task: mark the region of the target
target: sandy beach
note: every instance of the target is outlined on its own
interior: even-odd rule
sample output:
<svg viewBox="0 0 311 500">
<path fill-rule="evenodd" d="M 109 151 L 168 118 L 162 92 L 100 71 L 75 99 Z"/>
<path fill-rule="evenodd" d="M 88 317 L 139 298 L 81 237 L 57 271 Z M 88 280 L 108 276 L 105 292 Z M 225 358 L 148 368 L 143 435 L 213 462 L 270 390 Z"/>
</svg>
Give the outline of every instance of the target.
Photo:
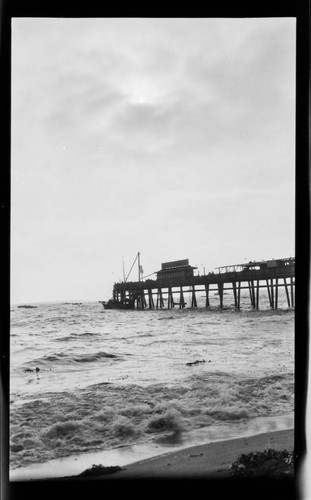
<svg viewBox="0 0 311 500">
<path fill-rule="evenodd" d="M 282 479 L 269 478 L 243 479 L 234 479 L 230 473 L 229 467 L 242 453 L 246 454 L 257 451 L 263 451 L 270 445 L 281 451 L 285 449 L 290 452 L 294 450 L 294 429 L 274 431 L 242 438 L 208 443 L 183 449 L 175 452 L 143 460 L 120 467 L 118 471 L 114 472 L 115 466 L 102 475 L 85 477 L 75 476 L 10 483 L 9 496 L 12 500 L 30 495 L 32 500 L 43 497 L 48 493 L 59 498 L 72 498 L 81 497 L 100 498 L 104 495 L 133 494 L 137 497 L 145 498 L 147 493 L 153 492 L 159 494 L 179 496 L 184 490 L 189 496 L 189 489 L 192 496 L 208 492 L 214 492 L 209 498 L 261 498 L 268 498 L 297 499 L 297 483 L 293 476 Z"/>
<path fill-rule="evenodd" d="M 119 471 L 95 477 L 100 480 L 107 479 L 119 480 L 128 479 L 165 479 L 169 478 L 174 479 L 202 479 L 215 478 L 222 479 L 231 477 L 229 469 L 230 465 L 242 454 L 246 454 L 257 451 L 258 452 L 263 451 L 270 446 L 280 451 L 285 449 L 290 452 L 294 449 L 294 429 L 259 434 L 254 436 L 222 441 L 208 443 L 202 445 L 190 447 L 174 452 L 154 457 L 133 463 L 123 467 Z M 81 480 L 86 478 L 78 478 Z"/>
</svg>

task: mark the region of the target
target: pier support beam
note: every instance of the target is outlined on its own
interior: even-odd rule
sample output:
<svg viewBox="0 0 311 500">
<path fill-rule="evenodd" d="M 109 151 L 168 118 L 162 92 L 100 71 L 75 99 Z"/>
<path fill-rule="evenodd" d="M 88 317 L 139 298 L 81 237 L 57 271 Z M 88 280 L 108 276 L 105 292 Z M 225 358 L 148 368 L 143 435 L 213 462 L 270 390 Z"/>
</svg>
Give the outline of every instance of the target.
<svg viewBox="0 0 311 500">
<path fill-rule="evenodd" d="M 268 295 L 269 297 L 270 306 L 273 310 L 275 307 L 275 300 L 274 287 L 274 283 L 273 279 L 270 279 L 270 283 L 269 285 L 269 280 L 266 280 L 267 284 Z"/>
<path fill-rule="evenodd" d="M 253 307 L 255 310 L 256 306 L 256 295 L 255 291 L 254 282 L 252 279 L 251 284 L 252 295 L 253 301 Z"/>
<path fill-rule="evenodd" d="M 209 284 L 205 284 L 206 298 L 206 307 L 209 307 L 210 306 L 209 297 Z"/>
<path fill-rule="evenodd" d="M 167 304 L 168 309 L 173 308 L 174 308 L 174 301 L 171 287 L 169 287 L 168 290 L 168 306 Z"/>
<path fill-rule="evenodd" d="M 238 287 L 238 297 L 237 301 L 238 305 L 238 309 L 240 310 L 240 306 L 241 292 L 241 283 L 239 280 Z"/>
<path fill-rule="evenodd" d="M 184 308 L 186 304 L 184 298 L 183 289 L 181 285 L 180 290 L 180 298 L 179 307 L 180 309 Z"/>
<path fill-rule="evenodd" d="M 139 292 L 137 298 L 137 309 L 145 309 L 147 305 L 146 302 L 144 291 L 143 290 Z"/>
<path fill-rule="evenodd" d="M 223 283 L 218 283 L 218 289 L 220 301 L 220 309 L 224 308 L 223 307 Z"/>
<path fill-rule="evenodd" d="M 274 297 L 274 290 L 273 285 L 274 283 L 273 278 L 271 278 L 270 283 L 271 283 L 270 287 L 271 291 L 271 300 L 273 310 L 275 308 Z"/>
<path fill-rule="evenodd" d="M 153 299 L 152 290 L 150 289 L 148 289 L 149 306 L 149 309 L 154 309 L 154 303 Z"/>
<path fill-rule="evenodd" d="M 268 296 L 271 309 L 272 307 L 273 309 L 273 305 L 271 295 L 269 284 L 269 280 L 267 278 L 266 282 L 267 286 Z"/>
<path fill-rule="evenodd" d="M 239 309 L 238 298 L 236 286 L 236 282 L 232 282 L 233 291 L 234 299 L 234 304 L 236 309 Z"/>
<path fill-rule="evenodd" d="M 256 308 L 258 311 L 259 307 L 259 280 L 257 280 L 257 284 L 256 297 Z"/>
<path fill-rule="evenodd" d="M 193 308 L 197 308 L 197 304 L 195 292 L 195 287 L 196 286 L 192 285 L 192 298 L 191 307 Z"/>
<path fill-rule="evenodd" d="M 287 281 L 285 277 L 284 280 L 284 285 L 287 299 L 288 307 L 290 307 L 290 300 L 289 295 Z"/>
<path fill-rule="evenodd" d="M 275 287 L 275 307 L 277 310 L 278 306 L 278 278 L 276 278 Z"/>
<path fill-rule="evenodd" d="M 157 295 L 157 299 L 156 306 L 157 310 L 159 307 L 162 308 L 164 307 L 164 302 L 162 293 L 162 289 L 160 288 L 158 288 Z"/>
<path fill-rule="evenodd" d="M 248 285 L 250 297 L 251 304 L 254 309 L 255 307 L 255 302 L 254 289 L 254 285 L 253 281 L 248 281 Z"/>
<path fill-rule="evenodd" d="M 293 281 L 293 277 L 290 278 L 290 282 L 291 298 L 291 305 L 293 308 L 295 304 L 294 299 L 294 292 Z"/>
</svg>

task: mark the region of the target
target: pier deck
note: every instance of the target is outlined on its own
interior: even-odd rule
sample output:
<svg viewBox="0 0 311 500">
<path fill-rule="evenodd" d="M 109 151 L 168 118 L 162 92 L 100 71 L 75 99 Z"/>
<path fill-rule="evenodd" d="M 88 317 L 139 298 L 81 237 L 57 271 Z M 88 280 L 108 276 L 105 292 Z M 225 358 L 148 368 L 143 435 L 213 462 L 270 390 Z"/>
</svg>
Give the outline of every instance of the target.
<svg viewBox="0 0 311 500">
<path fill-rule="evenodd" d="M 288 307 L 295 308 L 295 258 L 290 258 L 271 261 L 251 262 L 247 264 L 231 266 L 224 266 L 217 268 L 218 272 L 204 275 L 192 276 L 182 278 L 171 275 L 168 279 L 144 280 L 128 282 L 115 283 L 113 289 L 113 299 L 116 301 L 133 300 L 137 309 L 151 308 L 171 308 L 175 307 L 184 308 L 186 304 L 184 298 L 185 293 L 191 293 L 191 308 L 197 307 L 196 292 L 205 292 L 205 306 L 210 307 L 210 292 L 216 292 L 219 296 L 219 307 L 223 308 L 223 295 L 229 290 L 233 292 L 234 304 L 238 310 L 241 306 L 241 289 L 248 289 L 251 306 L 255 309 L 259 309 L 260 289 L 265 288 L 268 294 L 271 309 L 278 309 L 278 294 L 280 286 L 285 289 Z M 270 264 L 275 261 L 275 265 Z"/>
</svg>

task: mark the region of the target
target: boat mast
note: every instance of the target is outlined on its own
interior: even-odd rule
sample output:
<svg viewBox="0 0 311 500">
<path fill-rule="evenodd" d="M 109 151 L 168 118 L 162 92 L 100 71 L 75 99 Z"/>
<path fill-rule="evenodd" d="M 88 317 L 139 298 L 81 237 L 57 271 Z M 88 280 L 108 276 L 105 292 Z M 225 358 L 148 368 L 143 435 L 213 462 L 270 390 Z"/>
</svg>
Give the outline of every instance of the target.
<svg viewBox="0 0 311 500">
<path fill-rule="evenodd" d="M 123 281 L 126 282 L 125 275 L 124 262 L 124 258 L 122 255 L 122 259 L 123 271 Z"/>
<path fill-rule="evenodd" d="M 137 254 L 130 270 L 125 280 L 126 283 L 127 281 L 129 276 L 132 270 L 137 259 L 138 259 L 138 277 L 140 282 L 140 274 L 141 270 L 140 261 L 140 254 L 138 251 L 138 254 Z"/>
</svg>

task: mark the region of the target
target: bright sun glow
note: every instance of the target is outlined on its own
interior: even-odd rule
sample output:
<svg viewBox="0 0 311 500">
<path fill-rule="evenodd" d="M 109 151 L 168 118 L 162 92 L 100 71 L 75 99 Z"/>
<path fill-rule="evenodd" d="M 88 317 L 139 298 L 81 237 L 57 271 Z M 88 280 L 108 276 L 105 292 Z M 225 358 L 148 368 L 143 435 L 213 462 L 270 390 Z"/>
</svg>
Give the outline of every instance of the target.
<svg viewBox="0 0 311 500">
<path fill-rule="evenodd" d="M 134 104 L 146 104 L 153 105 L 159 102 L 164 96 L 163 88 L 160 84 L 155 82 L 150 79 L 137 78 L 133 78 L 132 81 L 128 82 L 126 87 L 126 91 L 129 97 L 130 101 Z"/>
</svg>

